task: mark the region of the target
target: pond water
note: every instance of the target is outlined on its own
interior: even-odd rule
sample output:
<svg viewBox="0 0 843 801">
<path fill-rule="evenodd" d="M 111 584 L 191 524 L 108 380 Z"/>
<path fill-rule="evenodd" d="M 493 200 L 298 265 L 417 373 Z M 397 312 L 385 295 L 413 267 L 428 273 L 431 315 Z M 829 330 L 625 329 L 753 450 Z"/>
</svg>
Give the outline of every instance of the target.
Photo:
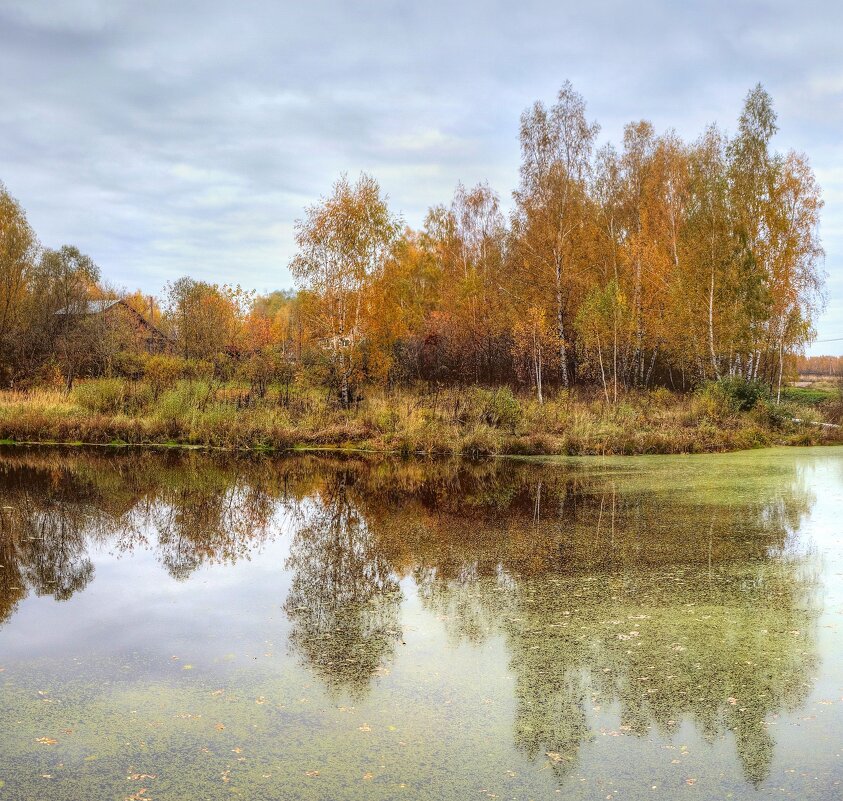
<svg viewBox="0 0 843 801">
<path fill-rule="evenodd" d="M 425 462 L 316 456 L 240 460 L 207 455 L 9 449 L 0 459 L 0 798 L 30 801 L 249 799 L 460 799 L 843 798 L 843 448 L 793 449 L 692 457 Z"/>
</svg>

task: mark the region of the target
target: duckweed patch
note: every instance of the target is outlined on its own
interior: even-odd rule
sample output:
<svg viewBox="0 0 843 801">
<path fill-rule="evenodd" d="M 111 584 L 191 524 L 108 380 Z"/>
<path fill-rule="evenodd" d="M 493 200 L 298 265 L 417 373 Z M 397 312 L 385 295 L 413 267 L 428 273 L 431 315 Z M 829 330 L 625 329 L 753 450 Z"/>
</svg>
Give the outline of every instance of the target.
<svg viewBox="0 0 843 801">
<path fill-rule="evenodd" d="M 829 798 L 843 778 L 841 764 L 843 549 L 838 535 L 843 467 L 841 450 L 775 450 L 731 455 L 587 460 L 422 461 L 310 455 L 223 459 L 196 452 L 44 451 L 17 448 L 0 461 L 0 720 L 0 799 L 67 801 L 93 797 L 147 801 L 205 799 L 583 798 Z"/>
</svg>

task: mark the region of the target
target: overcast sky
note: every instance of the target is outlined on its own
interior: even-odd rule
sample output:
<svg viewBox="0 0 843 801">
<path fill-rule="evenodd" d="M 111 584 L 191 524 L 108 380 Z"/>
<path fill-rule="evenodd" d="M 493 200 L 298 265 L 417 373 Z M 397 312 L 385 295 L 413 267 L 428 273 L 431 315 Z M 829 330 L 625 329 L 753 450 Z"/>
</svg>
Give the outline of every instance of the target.
<svg viewBox="0 0 843 801">
<path fill-rule="evenodd" d="M 450 200 L 456 182 L 490 181 L 508 208 L 519 168 L 518 121 L 521 111 L 536 98 L 550 103 L 566 78 L 587 98 L 590 115 L 602 125 L 601 139 L 619 140 L 624 123 L 643 117 L 692 139 L 712 120 L 733 132 L 746 90 L 760 80 L 773 96 L 779 116 L 778 148 L 807 152 L 824 190 L 823 239 L 827 253 L 829 307 L 819 326 L 820 340 L 843 336 L 843 8 L 836 2 L 653 1 L 385 2 L 110 0 L 0 0 L 0 178 L 21 202 L 44 245 L 75 244 L 94 258 L 109 281 L 157 293 L 166 281 L 184 274 L 266 291 L 293 285 L 286 267 L 293 250 L 292 225 L 305 206 L 327 193 L 340 173 L 372 172 L 409 225 L 419 225 L 429 205 Z M 816 343 L 812 352 L 843 353 L 842 341 Z"/>
</svg>

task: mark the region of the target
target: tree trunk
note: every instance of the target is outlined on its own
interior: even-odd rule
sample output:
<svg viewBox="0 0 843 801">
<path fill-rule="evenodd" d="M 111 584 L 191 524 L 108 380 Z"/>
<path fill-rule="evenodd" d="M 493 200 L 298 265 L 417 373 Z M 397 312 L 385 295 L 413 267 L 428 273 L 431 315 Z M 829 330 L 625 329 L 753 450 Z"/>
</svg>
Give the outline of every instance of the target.
<svg viewBox="0 0 843 801">
<path fill-rule="evenodd" d="M 602 383 L 607 406 L 611 404 L 610 403 L 607 385 L 604 367 L 602 355 L 602 348 L 600 342 L 599 336 L 598 334 L 597 339 L 598 356 L 601 374 Z"/>
<path fill-rule="evenodd" d="M 714 309 L 714 272 L 712 269 L 709 298 L 708 321 L 708 341 L 712 365 L 716 379 L 720 379 L 720 374 L 715 351 L 714 340 L 714 325 L 713 321 Z"/>
<path fill-rule="evenodd" d="M 559 259 L 557 256 L 556 267 L 556 292 L 557 314 L 557 332 L 559 340 L 560 370 L 562 384 L 566 389 L 569 385 L 569 378 L 567 364 L 567 351 L 565 341 L 564 308 L 564 304 L 562 286 L 562 267 Z"/>
<path fill-rule="evenodd" d="M 534 361 L 536 380 L 538 404 L 543 405 L 542 376 L 542 362 L 541 345 L 539 342 L 534 349 Z"/>
</svg>

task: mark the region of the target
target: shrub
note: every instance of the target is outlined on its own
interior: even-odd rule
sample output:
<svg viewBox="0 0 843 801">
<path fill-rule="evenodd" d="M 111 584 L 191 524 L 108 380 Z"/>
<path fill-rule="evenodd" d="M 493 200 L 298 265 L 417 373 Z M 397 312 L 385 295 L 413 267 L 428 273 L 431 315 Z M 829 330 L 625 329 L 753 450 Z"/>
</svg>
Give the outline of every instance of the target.
<svg viewBox="0 0 843 801">
<path fill-rule="evenodd" d="M 768 390 L 762 383 L 755 381 L 749 381 L 740 377 L 727 377 L 704 384 L 698 391 L 697 395 L 702 409 L 707 416 L 713 419 L 721 419 L 737 412 L 751 410 L 761 401 L 768 397 Z"/>
<path fill-rule="evenodd" d="M 164 391 L 174 386 L 186 371 L 186 360 L 178 357 L 162 354 L 152 356 L 147 360 L 144 373 L 146 380 L 152 389 L 153 394 L 156 398 Z"/>
<path fill-rule="evenodd" d="M 212 361 L 200 359 L 182 359 L 182 369 L 181 378 L 188 380 L 190 379 L 201 380 L 209 380 L 213 378 L 215 373 L 215 366 Z"/>
<path fill-rule="evenodd" d="M 146 361 L 143 355 L 139 353 L 130 351 L 120 351 L 114 357 L 112 367 L 112 373 L 135 381 L 144 375 L 146 365 Z"/>
<path fill-rule="evenodd" d="M 125 401 L 124 380 L 117 378 L 105 378 L 103 379 L 90 379 L 80 383 L 73 389 L 71 397 L 73 401 L 86 410 L 102 414 L 114 414 L 123 410 Z"/>
<path fill-rule="evenodd" d="M 825 403 L 823 410 L 826 418 L 831 422 L 838 425 L 843 424 L 843 379 L 841 379 L 837 389 L 832 398 Z"/>
<path fill-rule="evenodd" d="M 20 383 L 26 387 L 39 387 L 44 388 L 57 389 L 65 387 L 66 382 L 59 366 L 55 361 L 50 360 L 36 370 L 31 380 L 27 380 Z"/>
<path fill-rule="evenodd" d="M 750 381 L 736 376 L 723 378 L 716 382 L 725 396 L 729 398 L 738 411 L 748 411 L 755 407 L 758 402 L 768 397 L 768 389 L 763 383 L 756 381 Z"/>
<path fill-rule="evenodd" d="M 468 395 L 467 412 L 475 421 L 493 428 L 504 428 L 514 432 L 522 417 L 522 411 L 518 400 L 508 386 L 492 390 L 474 388 Z"/>
<path fill-rule="evenodd" d="M 791 422 L 793 415 L 793 411 L 790 407 L 780 404 L 775 403 L 767 399 L 763 399 L 758 402 L 752 411 L 752 417 L 758 424 L 764 427 L 776 430 L 780 430 L 784 428 Z"/>
<path fill-rule="evenodd" d="M 170 422 L 186 419 L 192 419 L 197 412 L 204 412 L 213 394 L 212 388 L 207 382 L 182 380 L 162 395 L 157 403 L 156 410 L 157 415 L 160 419 Z"/>
<path fill-rule="evenodd" d="M 129 415 L 134 415 L 144 413 L 154 400 L 154 394 L 151 386 L 145 382 L 132 382 L 124 385 L 124 412 Z"/>
<path fill-rule="evenodd" d="M 675 400 L 675 394 L 665 387 L 656 387 L 649 392 L 649 402 L 655 406 L 662 408 L 667 408 L 673 404 Z"/>
</svg>

